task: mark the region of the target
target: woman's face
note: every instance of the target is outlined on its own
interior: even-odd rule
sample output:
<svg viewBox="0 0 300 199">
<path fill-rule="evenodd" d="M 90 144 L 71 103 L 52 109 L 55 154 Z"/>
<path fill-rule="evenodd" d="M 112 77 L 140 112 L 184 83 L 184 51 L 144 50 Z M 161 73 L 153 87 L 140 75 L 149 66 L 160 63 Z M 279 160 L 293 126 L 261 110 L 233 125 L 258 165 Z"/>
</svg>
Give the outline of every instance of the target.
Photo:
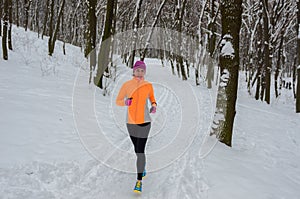
<svg viewBox="0 0 300 199">
<path fill-rule="evenodd" d="M 143 78 L 146 72 L 144 69 L 138 68 L 135 70 L 134 71 L 134 76 L 139 78 Z"/>
</svg>

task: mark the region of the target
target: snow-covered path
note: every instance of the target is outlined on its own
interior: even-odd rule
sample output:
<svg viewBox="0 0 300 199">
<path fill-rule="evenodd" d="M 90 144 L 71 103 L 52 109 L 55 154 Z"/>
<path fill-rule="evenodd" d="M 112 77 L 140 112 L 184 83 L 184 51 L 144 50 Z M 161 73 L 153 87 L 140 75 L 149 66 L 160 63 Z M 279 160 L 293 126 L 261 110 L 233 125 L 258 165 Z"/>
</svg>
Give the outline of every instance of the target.
<svg viewBox="0 0 300 199">
<path fill-rule="evenodd" d="M 203 179 L 202 161 L 200 158 L 200 148 L 204 138 L 208 133 L 212 110 L 212 101 L 207 89 L 203 87 L 200 89 L 192 86 L 190 82 L 178 82 L 178 77 L 170 76 L 168 70 L 160 66 L 155 62 L 147 61 L 147 79 L 153 82 L 158 105 L 158 109 L 156 114 L 152 116 L 152 127 L 147 145 L 147 166 L 148 176 L 144 182 L 144 190 L 143 197 L 148 198 L 164 198 L 189 197 L 194 198 L 195 194 L 199 197 L 205 193 L 206 185 Z M 135 180 L 135 157 L 132 145 L 126 131 L 125 124 L 125 115 L 126 107 L 115 107 L 115 98 L 119 89 L 123 82 L 131 78 L 130 70 L 121 76 L 114 89 L 112 89 L 111 97 L 103 97 L 99 90 L 87 85 L 83 86 L 87 79 L 85 70 L 80 70 L 76 80 L 73 98 L 73 103 L 74 115 L 78 133 L 87 150 L 98 160 L 106 165 L 102 171 L 111 170 L 109 176 L 112 176 L 111 180 L 106 180 L 107 184 L 107 190 L 111 187 L 125 187 L 112 192 L 99 192 L 100 196 L 112 198 L 129 198 L 133 196 L 132 187 Z M 119 171 L 124 175 L 119 175 Z M 198 110 L 202 109 L 202 113 Z M 193 189 L 192 193 L 189 189 Z M 161 75 L 154 75 L 157 73 Z"/>
</svg>

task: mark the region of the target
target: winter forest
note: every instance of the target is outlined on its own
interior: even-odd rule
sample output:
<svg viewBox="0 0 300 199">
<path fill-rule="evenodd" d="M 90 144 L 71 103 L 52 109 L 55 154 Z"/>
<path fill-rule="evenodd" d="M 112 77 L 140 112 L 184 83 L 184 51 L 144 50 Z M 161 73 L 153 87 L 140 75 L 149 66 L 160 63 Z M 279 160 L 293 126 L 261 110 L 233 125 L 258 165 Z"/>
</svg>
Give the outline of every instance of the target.
<svg viewBox="0 0 300 199">
<path fill-rule="evenodd" d="M 48 49 L 43 56 L 51 58 L 57 53 L 72 57 L 73 47 L 79 48 L 84 60 L 88 62 L 88 74 L 85 78 L 85 82 L 96 87 L 103 98 L 113 96 L 112 90 L 115 82 L 120 76 L 120 64 L 124 65 L 129 71 L 137 60 L 156 60 L 155 64 L 162 68 L 168 68 L 168 77 L 177 79 L 177 85 L 188 81 L 196 88 L 204 88 L 209 92 L 214 92 L 215 98 L 211 121 L 206 121 L 209 125 L 209 135 L 232 149 L 235 147 L 232 143 L 236 134 L 238 140 L 240 135 L 234 133 L 235 124 L 239 130 L 241 123 L 236 122 L 237 103 L 242 81 L 247 97 L 258 103 L 257 110 L 263 103 L 267 107 L 273 107 L 273 103 L 282 99 L 282 93 L 288 93 L 292 96 L 289 102 L 293 104 L 293 113 L 300 114 L 300 0 L 75 0 L 0 0 L 0 17 L 1 59 L 0 66 L 9 65 L 14 59 L 13 54 L 15 50 L 14 41 L 31 31 L 36 34 L 36 40 L 46 41 L 42 44 Z M 174 195 L 168 195 L 169 198 L 198 198 L 196 194 L 189 195 L 188 191 L 179 191 Z M 202 187 L 200 193 L 209 189 L 201 178 L 197 187 Z M 157 193 L 148 196 L 149 198 L 162 197 L 165 193 L 161 195 Z M 14 31 L 24 29 L 23 33 L 13 36 Z M 252 198 L 277 198 L 270 195 Z M 293 143 L 298 144 L 299 140 L 291 136 Z M 75 195 L 75 187 L 70 187 L 71 192 Z M 180 181 L 177 186 L 182 186 L 186 181 Z M 93 196 L 103 196 L 101 191 Z M 297 198 L 294 194 L 286 198 Z M 255 116 L 247 119 L 255 121 Z M 30 47 L 33 43 L 25 43 Z M 21 85 L 23 80 L 17 79 Z M 299 134 L 299 129 L 293 129 Z M 59 196 L 54 194 L 54 198 Z M 299 178 L 296 183 L 300 182 Z"/>
<path fill-rule="evenodd" d="M 215 71 L 214 66 L 219 64 L 221 80 L 226 82 L 223 95 L 228 96 L 228 101 L 222 102 L 222 89 L 219 90 L 218 105 L 217 113 L 221 108 L 225 118 L 220 137 L 223 142 L 231 145 L 231 134 L 234 118 L 238 76 L 238 71 L 245 71 L 249 94 L 259 100 L 270 103 L 270 93 L 274 92 L 277 98 L 280 94 L 282 88 L 292 89 L 296 103 L 296 112 L 300 112 L 300 85 L 296 85 L 299 75 L 300 56 L 299 51 L 300 46 L 299 31 L 300 16 L 299 9 L 300 5 L 299 1 L 267 0 L 254 1 L 248 0 L 207 0 L 191 1 L 183 0 L 145 1 L 141 0 L 133 1 L 121 1 L 111 0 L 103 1 L 91 0 L 85 1 L 51 0 L 38 1 L 30 0 L 19 1 L 9 0 L 1 0 L 0 16 L 2 17 L 1 28 L 3 59 L 9 59 L 7 49 L 13 50 L 11 38 L 12 24 L 37 32 L 39 37 L 49 36 L 48 42 L 49 56 L 53 53 L 56 39 L 80 47 L 86 58 L 90 57 L 90 67 L 91 73 L 97 69 L 97 75 L 94 79 L 94 83 L 104 90 L 103 78 L 113 78 L 113 54 L 121 54 L 123 61 L 128 67 L 132 67 L 135 55 L 142 60 L 146 57 L 161 59 L 163 64 L 163 60 L 168 60 L 171 64 L 173 74 L 186 81 L 189 77 L 189 67 L 195 68 L 195 84 L 198 85 L 202 67 L 206 66 L 205 73 L 201 73 L 207 81 L 207 87 L 211 89 L 211 84 L 217 81 L 214 77 Z M 126 42 L 121 42 L 117 39 L 113 40 L 113 34 L 132 30 L 127 36 Z M 159 44 L 158 46 L 150 42 L 151 37 L 156 28 L 160 28 L 161 33 L 155 39 Z M 141 34 L 137 29 L 150 27 L 149 32 Z M 274 74 L 274 90 L 271 90 L 271 74 Z M 100 50 L 96 52 L 97 44 L 102 43 Z M 228 73 L 231 78 L 221 78 Z M 68 50 L 64 46 L 62 50 L 66 54 Z M 249 90 L 255 86 L 254 94 Z M 224 52 L 232 47 L 232 52 Z"/>
</svg>

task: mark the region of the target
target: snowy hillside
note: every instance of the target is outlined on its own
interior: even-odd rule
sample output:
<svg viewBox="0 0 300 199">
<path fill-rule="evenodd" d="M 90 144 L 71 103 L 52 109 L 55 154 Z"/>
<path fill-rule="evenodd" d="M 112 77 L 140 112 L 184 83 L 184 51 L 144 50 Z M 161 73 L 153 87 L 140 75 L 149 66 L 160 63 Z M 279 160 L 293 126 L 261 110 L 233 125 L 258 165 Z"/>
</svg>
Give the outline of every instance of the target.
<svg viewBox="0 0 300 199">
<path fill-rule="evenodd" d="M 128 69 L 116 58 L 119 74 L 117 80 L 111 84 L 108 95 L 104 97 L 101 91 L 88 83 L 88 64 L 79 48 L 66 45 L 67 56 L 62 55 L 62 43 L 58 42 L 53 57 L 47 56 L 47 40 L 38 39 L 36 33 L 25 32 L 21 29 L 13 28 L 13 52 L 9 51 L 9 61 L 0 60 L 0 136 L 0 198 L 6 199 L 41 198 L 88 198 L 164 198 L 253 199 L 298 199 L 300 195 L 300 133 L 300 115 L 294 112 L 294 102 L 290 90 L 283 89 L 279 99 L 273 100 L 270 106 L 255 100 L 247 94 L 243 73 L 240 73 L 240 81 L 232 148 L 227 147 L 208 135 L 213 113 L 215 90 L 207 90 L 203 82 L 197 88 L 192 80 L 184 82 L 177 77 L 170 75 L 169 69 L 160 67 L 161 61 L 147 58 L 147 80 L 153 83 L 158 105 L 157 113 L 152 116 L 153 123 L 146 149 L 148 177 L 143 181 L 143 194 L 138 196 L 132 192 L 136 177 L 134 171 L 135 166 L 133 149 L 125 127 L 125 109 L 114 105 L 115 97 L 122 83 L 131 78 L 132 71 Z"/>
</svg>

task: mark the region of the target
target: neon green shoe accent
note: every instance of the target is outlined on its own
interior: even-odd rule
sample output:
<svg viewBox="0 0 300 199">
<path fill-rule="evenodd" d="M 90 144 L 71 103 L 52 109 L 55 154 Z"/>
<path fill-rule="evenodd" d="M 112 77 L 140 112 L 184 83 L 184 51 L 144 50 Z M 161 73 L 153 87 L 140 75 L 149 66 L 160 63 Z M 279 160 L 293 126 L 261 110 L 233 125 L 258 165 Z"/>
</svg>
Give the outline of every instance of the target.
<svg viewBox="0 0 300 199">
<path fill-rule="evenodd" d="M 134 191 L 136 193 L 141 193 L 142 191 L 142 182 L 141 181 L 137 181 L 135 186 Z"/>
</svg>

